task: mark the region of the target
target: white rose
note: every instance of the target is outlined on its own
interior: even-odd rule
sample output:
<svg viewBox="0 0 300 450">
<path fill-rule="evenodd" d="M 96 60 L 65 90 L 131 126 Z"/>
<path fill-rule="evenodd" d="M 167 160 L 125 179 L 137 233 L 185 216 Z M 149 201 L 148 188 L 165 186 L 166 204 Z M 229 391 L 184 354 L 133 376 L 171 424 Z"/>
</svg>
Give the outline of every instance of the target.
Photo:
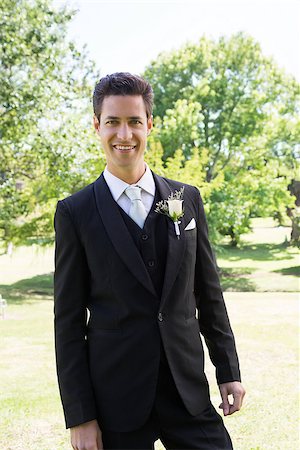
<svg viewBox="0 0 300 450">
<path fill-rule="evenodd" d="M 171 217 L 176 216 L 178 217 L 181 216 L 182 212 L 182 206 L 183 200 L 173 199 L 174 200 L 169 200 L 167 201 L 169 210 L 169 214 Z"/>
</svg>

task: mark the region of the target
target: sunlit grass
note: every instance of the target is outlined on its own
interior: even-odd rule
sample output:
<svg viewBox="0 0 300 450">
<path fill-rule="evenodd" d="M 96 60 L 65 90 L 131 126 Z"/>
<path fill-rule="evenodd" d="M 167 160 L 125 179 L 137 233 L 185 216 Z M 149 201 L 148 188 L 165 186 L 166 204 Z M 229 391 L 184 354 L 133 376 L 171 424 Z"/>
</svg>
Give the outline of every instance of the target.
<svg viewBox="0 0 300 450">
<path fill-rule="evenodd" d="M 275 222 L 271 219 L 253 219 L 253 232 L 243 236 L 241 245 L 235 249 L 228 244 L 224 244 L 218 248 L 217 259 L 220 270 L 222 285 L 223 289 L 227 291 L 257 291 L 264 292 L 268 291 L 291 292 L 299 291 L 300 286 L 299 281 L 299 249 L 287 244 L 287 238 L 290 234 L 291 230 L 287 227 L 277 227 Z"/>
<path fill-rule="evenodd" d="M 296 291 L 298 287 L 297 277 L 298 269 L 298 250 L 284 244 L 285 229 L 272 232 L 273 222 L 257 221 L 258 226 L 251 235 L 246 236 L 241 248 L 233 249 L 225 245 L 218 258 L 218 263 L 221 269 L 223 285 L 227 291 L 225 297 L 236 339 L 241 363 L 243 382 L 247 391 L 244 408 L 237 415 L 223 419 L 232 436 L 235 450 L 299 450 L 298 424 L 299 410 L 298 390 L 299 386 L 298 321 L 298 294 L 278 291 Z M 0 293 L 8 302 L 4 320 L 0 320 L 1 363 L 0 368 L 0 450 L 70 450 L 69 433 L 64 428 L 64 420 L 57 387 L 53 340 L 53 248 L 43 249 L 36 248 L 18 248 L 11 257 L 5 255 L 0 257 Z M 217 409 L 220 402 L 214 371 L 206 352 L 206 372 L 210 382 L 212 401 Z M 265 243 L 260 239 L 267 234 L 269 238 Z M 230 291 L 255 291 L 267 292 L 230 292 Z M 156 449 L 163 448 L 158 441 Z"/>
<path fill-rule="evenodd" d="M 297 294 L 287 293 L 227 293 L 225 297 L 235 335 L 240 356 L 243 380 L 247 393 L 243 410 L 231 417 L 225 418 L 225 423 L 231 434 L 236 450 L 261 449 L 298 450 L 298 431 L 297 427 L 298 407 L 298 359 L 297 340 L 298 326 L 297 319 L 298 309 Z M 1 341 L 1 360 L 0 373 L 1 385 L 0 408 L 0 448 L 7 450 L 25 449 L 30 450 L 65 450 L 70 449 L 68 432 L 64 428 L 64 421 L 60 403 L 56 379 L 53 342 L 52 316 L 53 304 L 49 297 L 34 300 L 30 303 L 13 303 L 8 306 L 5 320 L 0 321 Z M 213 368 L 206 353 L 206 372 L 210 382 L 212 401 L 217 409 L 220 401 Z"/>
</svg>

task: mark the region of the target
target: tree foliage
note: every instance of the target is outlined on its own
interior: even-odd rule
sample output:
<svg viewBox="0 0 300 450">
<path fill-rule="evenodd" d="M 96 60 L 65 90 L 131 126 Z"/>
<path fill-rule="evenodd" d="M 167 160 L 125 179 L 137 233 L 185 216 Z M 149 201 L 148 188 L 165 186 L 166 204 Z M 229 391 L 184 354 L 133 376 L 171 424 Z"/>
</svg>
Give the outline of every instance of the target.
<svg viewBox="0 0 300 450">
<path fill-rule="evenodd" d="M 150 137 L 146 160 L 156 173 L 198 186 L 203 197 L 213 239 L 216 243 L 222 235 L 229 235 L 234 245 L 239 244 L 241 234 L 250 229 L 250 217 L 273 215 L 283 224 L 286 219 L 286 207 L 293 208 L 294 200 L 287 187 L 295 177 L 298 164 L 300 135 L 299 106 L 299 83 L 278 68 L 274 61 L 262 54 L 259 44 L 250 37 L 240 33 L 228 39 L 222 38 L 216 41 L 202 37 L 197 44 L 188 43 L 178 50 L 162 54 L 146 68 L 144 75 L 152 84 L 155 96 L 155 127 Z M 92 110 L 90 100 L 94 83 L 97 77 L 93 63 L 66 38 L 68 24 L 75 12 L 64 8 L 55 11 L 50 0 L 0 0 L 0 64 L 1 97 L 0 112 L 1 127 L 0 136 L 0 240 L 18 244 L 39 239 L 43 242 L 53 239 L 53 214 L 57 199 L 73 193 L 97 177 L 104 167 L 105 161 L 91 127 Z"/>
<path fill-rule="evenodd" d="M 96 147 L 89 130 L 91 122 L 91 109 L 87 99 L 91 97 L 94 67 L 83 51 L 79 52 L 72 42 L 66 40 L 67 25 L 75 13 L 64 8 L 58 11 L 53 8 L 49 0 L 1 0 L 0 21 L 0 64 L 1 99 L 0 110 L 1 128 L 0 141 L 1 147 L 0 170 L 0 237 L 5 241 L 23 242 L 29 237 L 33 236 L 43 238 L 53 235 L 52 217 L 56 199 L 81 187 L 101 163 L 101 159 L 95 168 L 91 168 L 88 162 L 96 151 Z"/>
<path fill-rule="evenodd" d="M 216 41 L 202 37 L 197 44 L 187 43 L 178 50 L 162 54 L 146 68 L 144 75 L 153 86 L 155 99 L 156 132 L 155 137 L 161 143 L 164 161 L 168 161 L 180 148 L 183 156 L 182 167 L 195 160 L 194 148 L 198 148 L 199 158 L 206 161 L 203 166 L 199 165 L 207 185 L 219 180 L 211 189 L 207 189 L 208 213 L 211 229 L 230 236 L 234 245 L 239 243 L 241 233 L 249 230 L 251 216 L 275 215 L 282 223 L 286 218 L 285 210 L 294 202 L 286 189 L 297 170 L 300 138 L 299 131 L 300 93 L 299 84 L 276 65 L 273 60 L 264 56 L 258 43 L 252 37 L 239 33 L 227 39 L 223 37 Z"/>
</svg>

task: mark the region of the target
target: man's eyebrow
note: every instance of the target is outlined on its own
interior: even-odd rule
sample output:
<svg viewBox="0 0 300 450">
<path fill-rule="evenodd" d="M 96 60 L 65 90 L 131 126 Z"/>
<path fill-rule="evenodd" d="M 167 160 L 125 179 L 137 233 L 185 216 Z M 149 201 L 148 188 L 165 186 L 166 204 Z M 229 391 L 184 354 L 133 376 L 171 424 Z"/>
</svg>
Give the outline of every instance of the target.
<svg viewBox="0 0 300 450">
<path fill-rule="evenodd" d="M 121 118 L 117 116 L 112 116 L 110 115 L 105 117 L 105 120 L 117 120 L 115 119 L 119 120 Z M 142 120 L 144 119 L 140 116 L 131 116 L 126 119 L 135 120 Z"/>
</svg>

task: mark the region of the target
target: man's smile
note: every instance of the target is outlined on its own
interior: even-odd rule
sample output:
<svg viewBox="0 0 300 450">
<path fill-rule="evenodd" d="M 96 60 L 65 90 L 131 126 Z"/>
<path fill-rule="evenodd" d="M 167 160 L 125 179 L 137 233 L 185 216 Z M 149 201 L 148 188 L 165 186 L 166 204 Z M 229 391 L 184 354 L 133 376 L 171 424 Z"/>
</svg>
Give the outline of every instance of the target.
<svg viewBox="0 0 300 450">
<path fill-rule="evenodd" d="M 113 148 L 119 151 L 124 152 L 129 152 L 135 149 L 136 147 L 136 145 L 113 145 Z"/>
</svg>

